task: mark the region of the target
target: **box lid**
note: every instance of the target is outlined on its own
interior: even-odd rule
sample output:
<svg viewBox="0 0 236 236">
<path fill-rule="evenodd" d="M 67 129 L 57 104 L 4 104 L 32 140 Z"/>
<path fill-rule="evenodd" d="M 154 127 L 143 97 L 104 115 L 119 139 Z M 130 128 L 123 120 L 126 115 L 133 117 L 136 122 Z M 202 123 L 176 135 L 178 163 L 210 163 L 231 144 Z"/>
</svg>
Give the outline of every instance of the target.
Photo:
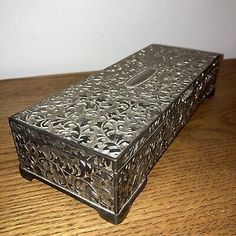
<svg viewBox="0 0 236 236">
<path fill-rule="evenodd" d="M 162 113 L 176 98 L 180 94 L 186 89 L 191 82 L 215 60 L 218 54 L 195 50 L 172 47 L 160 45 L 151 45 L 143 49 L 111 66 L 102 71 L 90 76 L 76 84 L 71 86 L 66 89 L 55 94 L 26 110 L 15 114 L 13 118 L 72 142 L 81 147 L 89 148 L 99 154 L 115 159 L 122 155 L 126 149 L 142 136 L 142 134 Z"/>
</svg>

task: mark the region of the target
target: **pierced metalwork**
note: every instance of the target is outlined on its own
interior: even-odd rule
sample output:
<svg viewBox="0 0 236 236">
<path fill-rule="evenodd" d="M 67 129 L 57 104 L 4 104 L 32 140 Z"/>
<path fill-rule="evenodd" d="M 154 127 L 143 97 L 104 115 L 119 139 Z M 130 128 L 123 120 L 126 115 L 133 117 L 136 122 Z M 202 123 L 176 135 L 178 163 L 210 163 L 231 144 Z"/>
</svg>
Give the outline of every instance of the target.
<svg viewBox="0 0 236 236">
<path fill-rule="evenodd" d="M 103 217 L 113 223 L 118 223 L 123 220 L 132 202 L 145 183 L 148 173 L 199 105 L 214 89 L 219 60 L 219 54 L 187 49 L 156 45 L 151 45 L 98 73 L 46 99 L 34 106 L 11 117 L 10 122 L 19 158 L 21 171 L 32 176 L 40 179 L 74 196 L 98 210 Z"/>
</svg>

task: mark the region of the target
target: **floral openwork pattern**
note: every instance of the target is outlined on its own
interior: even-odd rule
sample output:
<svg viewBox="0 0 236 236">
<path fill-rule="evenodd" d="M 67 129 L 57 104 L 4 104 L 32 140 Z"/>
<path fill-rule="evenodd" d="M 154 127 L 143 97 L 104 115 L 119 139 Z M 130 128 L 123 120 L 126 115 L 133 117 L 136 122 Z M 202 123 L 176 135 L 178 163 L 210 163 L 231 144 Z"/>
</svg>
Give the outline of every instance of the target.
<svg viewBox="0 0 236 236">
<path fill-rule="evenodd" d="M 38 104 L 16 115 L 15 118 L 61 137 L 78 143 L 85 147 L 90 148 L 102 154 L 108 155 L 114 158 L 118 157 L 142 132 L 154 119 L 158 118 L 171 102 L 173 102 L 201 72 L 205 70 L 209 64 L 218 55 L 210 53 L 192 50 L 156 45 L 151 45 L 125 59 L 90 77 L 44 100 Z M 151 68 L 156 71 L 155 75 L 150 79 L 140 85 L 131 88 L 126 86 L 127 81 L 141 72 Z M 162 121 L 155 123 L 156 128 Z"/>
<path fill-rule="evenodd" d="M 119 186 L 118 197 L 119 209 L 128 202 L 127 201 L 147 177 L 147 176 L 150 171 L 178 133 L 188 121 L 196 109 L 204 100 L 208 96 L 214 91 L 216 76 L 218 65 L 212 66 L 194 82 L 190 88 L 184 93 L 173 103 L 169 107 L 163 114 L 162 118 L 163 122 L 152 134 L 151 136 L 148 135 L 144 136 L 142 140 L 143 146 L 139 149 L 132 150 L 132 153 L 128 153 L 126 154 L 133 157 L 120 170 L 118 176 L 119 176 L 118 185 Z M 151 137 L 146 140 L 145 137 Z M 123 162 L 125 160 L 124 156 Z"/>
<path fill-rule="evenodd" d="M 49 141 L 53 139 L 46 134 L 30 129 L 19 123 L 11 122 L 11 126 L 16 146 L 20 164 L 20 168 L 30 172 L 30 173 L 34 173 L 50 182 L 68 190 L 73 193 L 91 203 L 107 209 L 114 211 L 114 173 L 106 170 L 100 166 L 95 164 L 94 160 L 96 160 L 95 156 L 92 155 L 93 159 L 93 163 L 89 162 L 89 158 L 86 153 L 77 149 L 75 153 L 75 148 L 59 140 Z"/>
<path fill-rule="evenodd" d="M 10 124 L 15 142 L 20 164 L 20 168 L 33 176 L 37 176 L 56 187 L 64 190 L 97 209 L 103 217 L 114 223 L 120 222 L 125 217 L 124 213 L 135 198 L 138 191 L 144 184 L 148 174 L 160 157 L 192 115 L 200 103 L 214 91 L 219 61 L 219 55 L 217 54 L 193 50 L 156 45 L 151 45 L 96 74 L 46 99 L 34 106 L 11 117 Z"/>
</svg>

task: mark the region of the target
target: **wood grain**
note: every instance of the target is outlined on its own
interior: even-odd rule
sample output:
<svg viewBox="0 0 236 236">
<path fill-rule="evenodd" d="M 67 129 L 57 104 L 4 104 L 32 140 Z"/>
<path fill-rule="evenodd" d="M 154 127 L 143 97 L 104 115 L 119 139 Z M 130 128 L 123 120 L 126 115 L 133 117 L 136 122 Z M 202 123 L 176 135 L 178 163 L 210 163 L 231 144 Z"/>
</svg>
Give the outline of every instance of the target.
<svg viewBox="0 0 236 236">
<path fill-rule="evenodd" d="M 145 188 L 134 203 L 126 219 L 122 224 L 115 226 L 101 219 L 95 210 L 36 180 L 29 182 L 19 176 L 18 169 L 18 163 L 8 123 L 8 116 L 37 102 L 49 95 L 65 87 L 78 81 L 90 73 L 79 73 L 63 75 L 0 81 L 0 209 L 0 235 L 104 235 L 108 234 L 115 235 L 236 235 L 236 229 L 236 60 L 224 60 L 219 75 L 215 96 L 205 101 L 161 158 L 148 177 L 148 182 Z"/>
</svg>

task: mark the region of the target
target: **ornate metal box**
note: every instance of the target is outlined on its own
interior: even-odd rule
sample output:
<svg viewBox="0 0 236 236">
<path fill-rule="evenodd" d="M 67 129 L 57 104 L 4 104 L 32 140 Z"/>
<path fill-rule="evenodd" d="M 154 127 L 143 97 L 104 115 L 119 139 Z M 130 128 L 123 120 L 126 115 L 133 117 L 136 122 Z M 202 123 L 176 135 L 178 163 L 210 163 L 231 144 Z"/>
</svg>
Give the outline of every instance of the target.
<svg viewBox="0 0 236 236">
<path fill-rule="evenodd" d="M 96 209 L 103 218 L 114 224 L 118 224 L 125 218 L 132 203 L 145 185 L 148 174 L 157 161 L 199 105 L 206 97 L 214 93 L 216 76 L 220 57 L 218 54 L 194 50 L 158 45 L 151 45 L 98 73 L 89 77 L 74 85 L 46 99 L 26 110 L 11 116 L 9 120 L 13 135 L 20 164 L 20 172 L 22 176 L 30 180 L 36 178 L 72 196 Z"/>
</svg>

